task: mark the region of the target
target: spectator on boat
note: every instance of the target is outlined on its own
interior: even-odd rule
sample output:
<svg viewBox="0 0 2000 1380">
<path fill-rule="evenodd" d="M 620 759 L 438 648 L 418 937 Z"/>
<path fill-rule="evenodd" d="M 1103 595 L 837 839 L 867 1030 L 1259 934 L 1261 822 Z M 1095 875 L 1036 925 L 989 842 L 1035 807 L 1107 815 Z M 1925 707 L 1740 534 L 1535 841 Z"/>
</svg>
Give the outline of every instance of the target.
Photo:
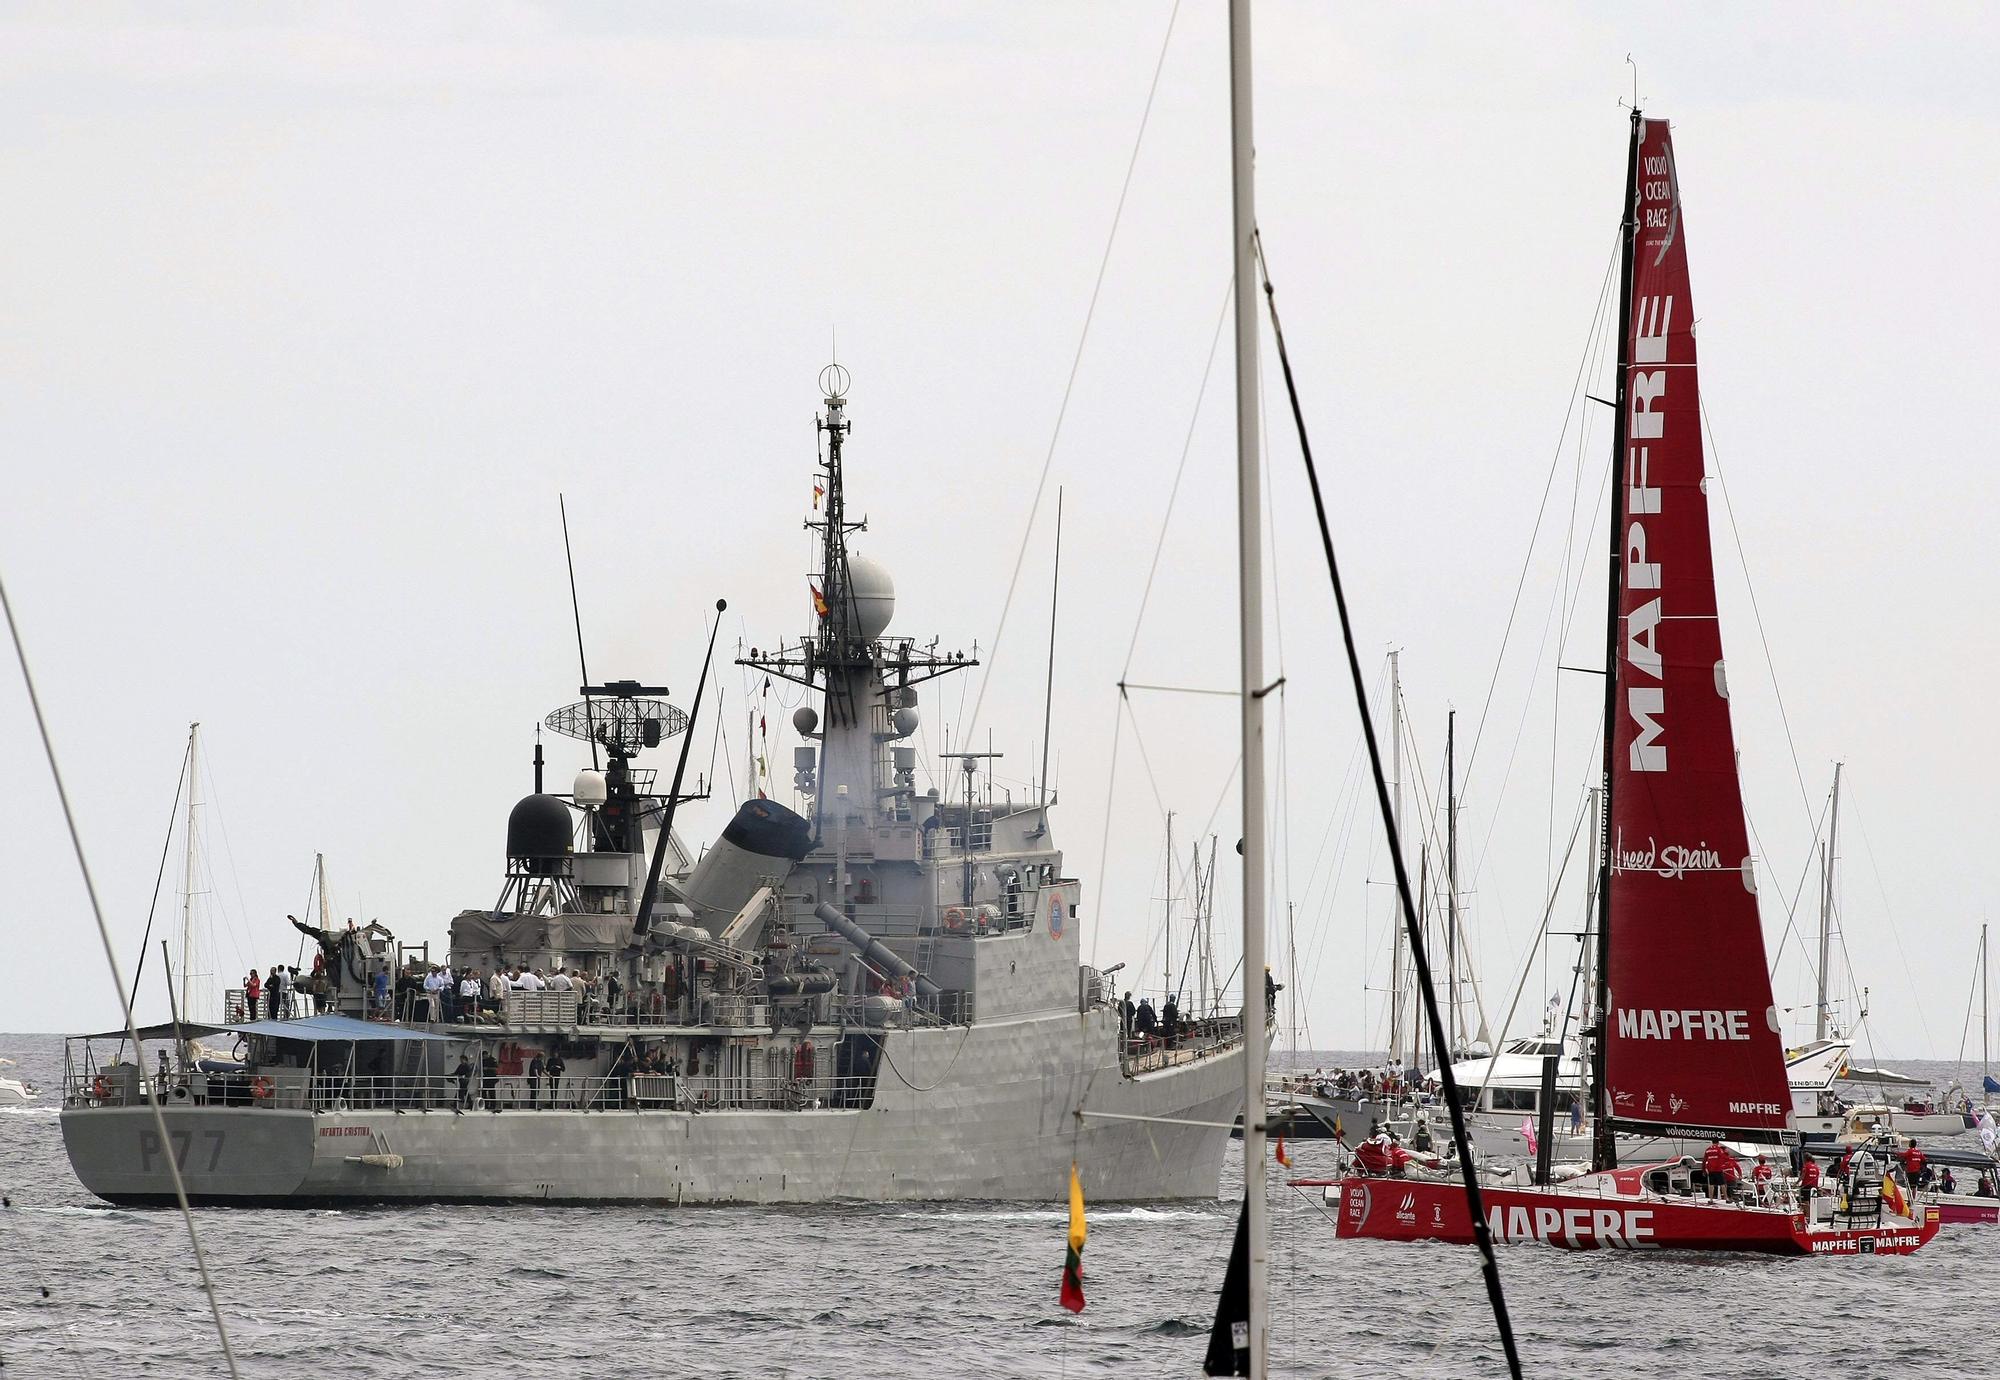
<svg viewBox="0 0 2000 1380">
<path fill-rule="evenodd" d="M 1741 1168 L 1736 1158 L 1722 1143 L 1720 1137 L 1714 1137 L 1704 1152 L 1703 1166 L 1710 1197 L 1731 1197 L 1741 1177 Z"/>
<path fill-rule="evenodd" d="M 559 1046 L 548 1054 L 543 1061 L 544 1071 L 548 1084 L 550 1106 L 554 1108 L 560 1106 L 561 1081 L 566 1071 L 566 1063 Z"/>
<path fill-rule="evenodd" d="M 1990 1171 L 1981 1171 L 1974 1191 L 1976 1196 L 1992 1198 L 1996 1196 L 1996 1190 L 1994 1176 Z"/>
<path fill-rule="evenodd" d="M 480 1067 L 481 1073 L 481 1095 L 483 1103 L 489 1111 L 497 1114 L 500 1109 L 497 1090 L 499 1071 L 498 1062 L 489 1048 L 482 1052 Z"/>
<path fill-rule="evenodd" d="M 1180 1033 L 1180 1019 L 1176 997 L 1170 993 L 1165 1000 L 1162 1010 L 1163 1037 L 1169 1046 L 1177 1044 Z"/>
<path fill-rule="evenodd" d="M 1572 1097 L 1569 1112 L 1570 1129 L 1572 1136 L 1581 1135 L 1583 1128 L 1583 1104 L 1580 1097 Z"/>
<path fill-rule="evenodd" d="M 547 983 L 540 973 L 531 967 L 521 971 L 517 980 L 514 985 L 518 988 L 532 992 L 538 992 L 546 989 Z"/>
<path fill-rule="evenodd" d="M 1957 1193 L 1957 1186 L 1951 1168 L 1947 1166 L 1942 1169 L 1939 1175 L 1939 1192 L 1947 1195 Z"/>
<path fill-rule="evenodd" d="M 490 996 L 486 1006 L 496 1012 L 501 1010 L 507 995 L 512 986 L 507 972 L 503 969 L 496 968 L 490 983 Z"/>
<path fill-rule="evenodd" d="M 541 1102 L 541 1084 L 545 1069 L 545 1057 L 543 1052 L 537 1048 L 527 1067 L 527 1079 L 529 1094 L 529 1105 L 531 1109 L 539 1109 Z"/>
<path fill-rule="evenodd" d="M 279 1019 L 281 1014 L 280 1010 L 279 969 L 278 965 L 272 965 L 266 977 L 263 988 L 266 1008 L 266 1018 L 273 1020 Z"/>
<path fill-rule="evenodd" d="M 459 1006 L 458 1017 L 461 1021 L 476 1019 L 479 1008 L 483 988 L 477 969 L 468 968 L 458 985 Z"/>
<path fill-rule="evenodd" d="M 1818 1194 L 1822 1176 L 1820 1164 L 1814 1156 L 1807 1154 L 1803 1158 L 1798 1175 L 1798 1183 L 1804 1202 L 1808 1223 L 1812 1220 L 1813 1207 Z"/>
<path fill-rule="evenodd" d="M 1275 982 L 1270 966 L 1266 965 L 1264 976 L 1267 1013 L 1275 1009 L 1275 1001 L 1277 993 L 1282 990 L 1284 985 Z"/>
<path fill-rule="evenodd" d="M 243 984 L 243 991 L 245 999 L 246 1020 L 253 1021 L 258 1018 L 262 989 L 262 983 L 258 971 L 252 966 Z"/>
<path fill-rule="evenodd" d="M 614 1016 L 618 1014 L 621 991 L 621 985 L 615 972 L 606 974 L 604 985 L 604 995 L 607 1012 Z"/>
<path fill-rule="evenodd" d="M 461 1111 L 471 1106 L 471 1082 L 474 1070 L 468 1054 L 462 1051 L 453 1073 L 458 1086 L 456 1109 Z"/>
<path fill-rule="evenodd" d="M 1122 1016 L 1122 1025 L 1125 1035 L 1129 1040 L 1135 1028 L 1135 1016 L 1136 1010 L 1131 994 L 1128 990 L 1124 995 L 1121 1008 Z"/>
<path fill-rule="evenodd" d="M 559 963 L 548 979 L 548 985 L 551 990 L 562 992 L 567 992 L 573 990 L 572 980 L 564 971 Z"/>
<path fill-rule="evenodd" d="M 1149 998 L 1142 998 L 1139 1003 L 1134 1022 L 1135 1033 L 1149 1041 L 1157 1027 L 1157 1017 Z"/>
</svg>

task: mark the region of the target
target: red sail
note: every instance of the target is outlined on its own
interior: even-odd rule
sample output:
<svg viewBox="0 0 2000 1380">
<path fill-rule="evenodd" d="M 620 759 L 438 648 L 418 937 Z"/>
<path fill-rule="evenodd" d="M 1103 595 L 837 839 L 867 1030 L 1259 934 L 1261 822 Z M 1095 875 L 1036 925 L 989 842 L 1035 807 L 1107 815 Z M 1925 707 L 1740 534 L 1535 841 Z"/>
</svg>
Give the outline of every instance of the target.
<svg viewBox="0 0 2000 1380">
<path fill-rule="evenodd" d="M 1706 496 L 1685 222 L 1667 122 L 1644 121 L 1638 148 L 1637 216 L 1626 352 L 1627 447 L 1624 462 L 1624 534 L 1613 725 L 1606 1091 L 1615 1120 L 1631 1129 L 1769 1139 L 1789 1126 L 1790 1102 L 1756 899 L 1724 677 Z"/>
</svg>

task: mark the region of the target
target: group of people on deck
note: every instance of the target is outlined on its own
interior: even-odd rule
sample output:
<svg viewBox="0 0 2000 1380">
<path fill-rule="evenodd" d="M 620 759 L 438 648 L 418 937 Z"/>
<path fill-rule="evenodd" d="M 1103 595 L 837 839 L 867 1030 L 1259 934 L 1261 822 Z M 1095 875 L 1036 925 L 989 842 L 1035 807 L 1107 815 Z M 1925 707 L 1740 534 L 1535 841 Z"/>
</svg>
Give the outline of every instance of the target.
<svg viewBox="0 0 2000 1380">
<path fill-rule="evenodd" d="M 422 965 L 412 965 L 398 980 L 398 1008 L 406 1018 L 448 1023 L 466 1023 L 500 1012 L 509 992 L 576 992 L 581 1009 L 593 987 L 593 980 L 584 974 L 569 972 L 560 961 L 549 971 L 518 964 L 497 968 L 486 974 L 472 966 L 456 972 L 447 964 L 432 965 L 419 977 Z"/>
<path fill-rule="evenodd" d="M 251 967 L 241 986 L 244 1003 L 244 1020 L 253 1021 L 260 1018 L 272 1020 L 290 1019 L 305 1013 L 305 1004 L 310 1002 L 313 1015 L 325 1011 L 331 991 L 322 955 L 315 953 L 311 970 L 304 974 L 295 966 L 273 964 L 266 975 Z"/>
<path fill-rule="evenodd" d="M 536 1047 L 521 1051 L 529 1056 L 519 1066 L 526 1085 L 526 1099 L 522 1102 L 508 1101 L 504 1104 L 534 1110 L 561 1105 L 566 1062 L 560 1048 L 546 1050 Z M 452 1073 L 457 1085 L 456 1110 L 463 1111 L 474 1107 L 473 1082 L 478 1081 L 478 1104 L 496 1115 L 504 1106 L 498 1085 L 504 1069 L 491 1047 L 484 1047 L 476 1063 L 469 1052 L 462 1053 Z"/>
</svg>

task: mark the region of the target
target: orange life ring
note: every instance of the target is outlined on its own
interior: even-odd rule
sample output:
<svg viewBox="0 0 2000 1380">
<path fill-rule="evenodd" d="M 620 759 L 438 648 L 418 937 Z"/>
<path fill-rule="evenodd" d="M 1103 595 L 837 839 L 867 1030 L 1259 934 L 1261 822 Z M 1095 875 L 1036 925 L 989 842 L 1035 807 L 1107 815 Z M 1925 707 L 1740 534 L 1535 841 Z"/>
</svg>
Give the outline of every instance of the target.
<svg viewBox="0 0 2000 1380">
<path fill-rule="evenodd" d="M 108 1079 L 101 1074 L 95 1077 L 92 1086 L 93 1097 L 99 1100 L 108 1100 L 111 1095 L 111 1089 Z"/>
<path fill-rule="evenodd" d="M 261 1075 L 252 1078 L 250 1085 L 251 1094 L 254 1099 L 262 1101 L 271 1099 L 274 1092 L 274 1086 L 271 1079 Z"/>
<path fill-rule="evenodd" d="M 956 933 L 964 928 L 966 919 L 964 910 L 956 907 L 945 910 L 943 917 L 944 926 L 947 931 Z"/>
</svg>

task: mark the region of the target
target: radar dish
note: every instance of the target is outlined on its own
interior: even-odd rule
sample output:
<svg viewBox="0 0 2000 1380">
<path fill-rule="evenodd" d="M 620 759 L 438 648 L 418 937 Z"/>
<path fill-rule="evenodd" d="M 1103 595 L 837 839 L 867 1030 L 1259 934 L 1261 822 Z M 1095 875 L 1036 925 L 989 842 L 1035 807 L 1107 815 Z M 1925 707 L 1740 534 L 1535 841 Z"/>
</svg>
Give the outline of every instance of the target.
<svg viewBox="0 0 2000 1380">
<path fill-rule="evenodd" d="M 551 712 L 543 722 L 551 731 L 583 741 L 593 741 L 626 758 L 685 731 L 689 724 L 686 713 L 663 700 L 649 698 L 607 697 L 583 700 Z"/>
<path fill-rule="evenodd" d="M 819 376 L 819 384 L 822 394 L 829 399 L 844 398 L 847 394 L 850 382 L 849 372 L 842 366 L 834 363 L 824 367 Z"/>
</svg>

